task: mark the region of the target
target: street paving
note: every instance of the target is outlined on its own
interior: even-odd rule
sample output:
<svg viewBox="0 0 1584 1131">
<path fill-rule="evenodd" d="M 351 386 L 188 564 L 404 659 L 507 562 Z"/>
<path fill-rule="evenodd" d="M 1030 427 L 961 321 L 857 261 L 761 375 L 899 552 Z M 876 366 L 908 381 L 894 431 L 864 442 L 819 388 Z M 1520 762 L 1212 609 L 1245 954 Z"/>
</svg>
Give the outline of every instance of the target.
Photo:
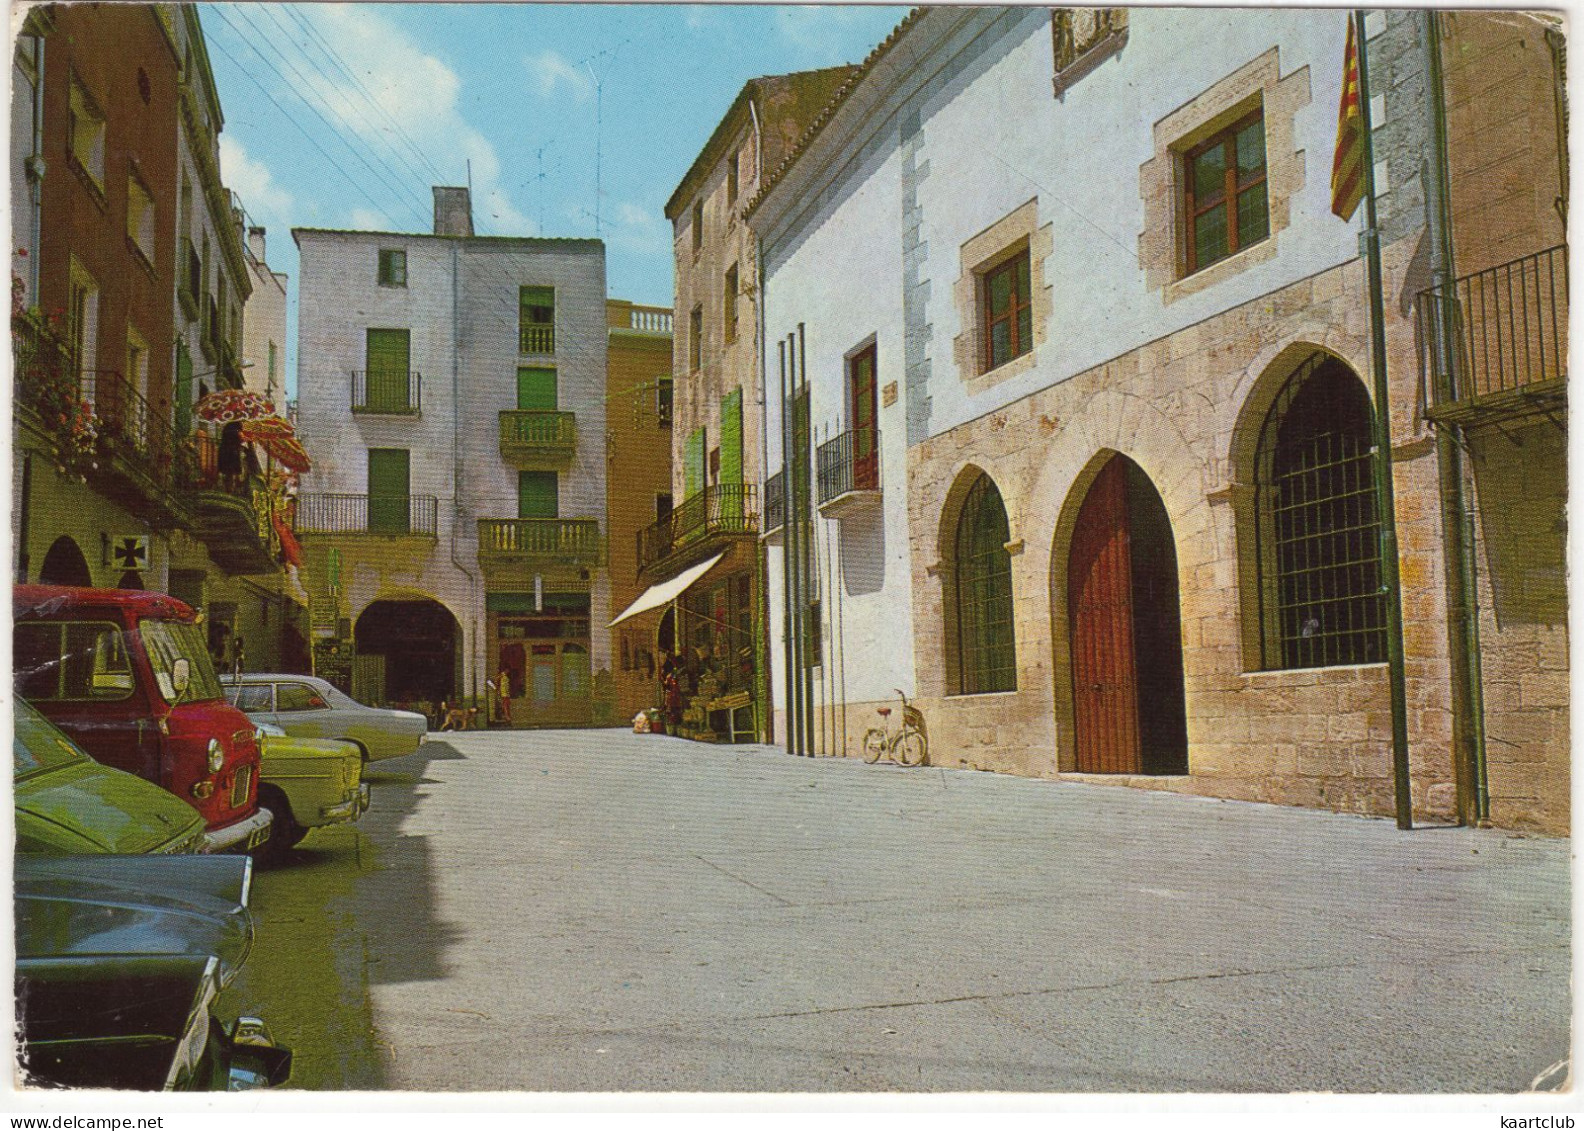
<svg viewBox="0 0 1584 1131">
<path fill-rule="evenodd" d="M 254 891 L 257 946 L 228 1003 L 263 1015 L 296 1054 L 296 1088 L 502 1091 L 1516 1092 L 1566 1058 L 1571 1036 L 1569 842 L 1466 829 L 1399 830 L 1388 821 L 1091 784 L 791 756 L 768 746 L 713 746 L 610 730 L 435 734 L 414 757 L 372 765 L 373 807 L 357 826 L 313 832 L 285 866 L 259 871 Z"/>
</svg>

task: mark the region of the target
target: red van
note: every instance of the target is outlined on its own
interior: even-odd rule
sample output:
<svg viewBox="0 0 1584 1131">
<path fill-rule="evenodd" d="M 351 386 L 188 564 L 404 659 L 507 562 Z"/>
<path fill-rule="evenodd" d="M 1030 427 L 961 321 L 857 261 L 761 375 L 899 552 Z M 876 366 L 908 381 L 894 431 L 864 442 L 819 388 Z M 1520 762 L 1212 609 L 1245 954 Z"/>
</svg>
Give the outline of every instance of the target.
<svg viewBox="0 0 1584 1131">
<path fill-rule="evenodd" d="M 13 656 L 16 691 L 99 762 L 146 778 L 191 803 L 205 819 L 205 850 L 246 850 L 264 841 L 272 815 L 257 805 L 260 752 L 252 722 L 226 701 L 193 609 L 170 596 L 151 592 L 38 585 L 14 586 Z"/>
</svg>

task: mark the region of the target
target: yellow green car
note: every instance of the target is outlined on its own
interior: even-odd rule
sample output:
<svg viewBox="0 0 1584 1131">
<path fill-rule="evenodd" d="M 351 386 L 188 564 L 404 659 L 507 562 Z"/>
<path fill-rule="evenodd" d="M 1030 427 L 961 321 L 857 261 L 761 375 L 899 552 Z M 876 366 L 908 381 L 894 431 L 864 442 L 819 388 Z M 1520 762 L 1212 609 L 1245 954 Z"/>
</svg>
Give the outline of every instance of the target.
<svg viewBox="0 0 1584 1131">
<path fill-rule="evenodd" d="M 261 764 L 258 791 L 259 805 L 273 813 L 269 837 L 257 854 L 268 860 L 278 860 L 313 828 L 355 820 L 369 807 L 369 786 L 361 780 L 363 759 L 360 749 L 350 742 L 289 737 L 274 726 L 260 725 Z"/>
<path fill-rule="evenodd" d="M 171 793 L 134 775 L 97 763 L 25 701 L 14 698 L 14 810 L 18 853 L 81 854 L 158 854 L 198 852 L 204 844 L 204 819 L 194 808 Z"/>
</svg>

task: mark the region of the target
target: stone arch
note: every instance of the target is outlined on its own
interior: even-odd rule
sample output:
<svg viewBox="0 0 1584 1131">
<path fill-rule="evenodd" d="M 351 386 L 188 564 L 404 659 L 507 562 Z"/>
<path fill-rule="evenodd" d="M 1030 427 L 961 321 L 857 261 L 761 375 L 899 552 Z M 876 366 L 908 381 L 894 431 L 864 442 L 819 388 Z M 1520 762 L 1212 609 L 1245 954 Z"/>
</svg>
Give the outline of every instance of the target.
<svg viewBox="0 0 1584 1131">
<path fill-rule="evenodd" d="M 1344 368 L 1358 381 L 1373 410 L 1374 396 L 1357 363 L 1338 348 L 1335 333 L 1319 333 L 1264 350 L 1245 371 L 1232 406 L 1235 413 L 1224 457 L 1229 498 L 1235 535 L 1242 665 L 1245 671 L 1263 668 L 1260 538 L 1256 488 L 1256 464 L 1261 436 L 1273 406 L 1290 380 L 1305 366 L 1331 360 Z"/>
<path fill-rule="evenodd" d="M 53 542 L 45 556 L 38 575 L 38 583 L 88 587 L 93 585 L 92 575 L 86 558 L 77 543 L 70 536 L 62 535 Z"/>
<path fill-rule="evenodd" d="M 462 620 L 443 601 L 421 590 L 389 588 L 365 604 L 353 618 L 355 698 L 361 693 L 366 701 L 379 700 L 436 706 L 442 701 L 455 702 L 462 694 L 464 632 Z"/>
<path fill-rule="evenodd" d="M 1078 411 L 1060 422 L 1060 430 L 1029 491 L 1030 542 L 1047 548 L 1052 703 L 1055 725 L 1055 769 L 1065 773 L 1075 769 L 1075 723 L 1069 643 L 1071 635 L 1067 607 L 1069 555 L 1079 512 L 1096 478 L 1113 456 L 1124 455 L 1143 470 L 1165 508 L 1174 541 L 1183 628 L 1195 617 L 1219 614 L 1224 598 L 1208 583 L 1196 586 L 1196 581 L 1232 551 L 1224 549 L 1209 501 L 1212 455 L 1191 445 L 1179 426 L 1152 402 L 1108 388 L 1087 399 Z"/>
<path fill-rule="evenodd" d="M 941 663 L 944 676 L 943 690 L 946 695 L 963 694 L 963 673 L 961 649 L 962 621 L 960 617 L 958 584 L 960 572 L 957 556 L 958 534 L 971 496 L 979 482 L 984 481 L 995 494 L 1006 514 L 1008 529 L 1008 542 L 1012 540 L 1012 507 L 1000 484 L 990 472 L 973 463 L 964 463 L 955 473 L 942 505 L 937 532 L 937 563 L 935 570 L 941 583 L 942 645 Z M 1014 638 L 1012 650 L 1016 670 L 1016 643 Z"/>
</svg>

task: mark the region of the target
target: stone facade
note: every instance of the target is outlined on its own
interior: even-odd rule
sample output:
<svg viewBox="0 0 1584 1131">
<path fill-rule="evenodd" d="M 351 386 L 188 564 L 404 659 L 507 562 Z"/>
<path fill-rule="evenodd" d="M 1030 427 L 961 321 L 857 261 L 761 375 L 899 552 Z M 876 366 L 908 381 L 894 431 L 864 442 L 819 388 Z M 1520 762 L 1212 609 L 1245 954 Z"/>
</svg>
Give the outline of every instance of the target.
<svg viewBox="0 0 1584 1131">
<path fill-rule="evenodd" d="M 613 614 L 624 610 L 645 590 L 636 562 L 638 532 L 656 521 L 661 508 L 669 510 L 673 489 L 671 472 L 672 412 L 670 377 L 672 362 L 672 311 L 608 300 L 607 459 L 610 601 Z M 631 719 L 638 710 L 659 706 L 658 658 L 652 628 L 626 624 L 613 627 L 612 669 L 617 720 Z"/>
<path fill-rule="evenodd" d="M 452 658 L 428 660 L 412 681 L 433 689 L 427 699 L 464 697 L 493 712 L 499 699 L 486 685 L 509 667 L 514 723 L 581 723 L 610 718 L 610 596 L 603 549 L 606 536 L 606 319 L 603 245 L 597 241 L 294 229 L 301 255 L 298 428 L 315 466 L 303 479 L 297 519 L 307 555 L 317 648 L 334 649 L 344 667 L 359 635 L 387 634 L 386 659 L 404 650 L 391 634 L 390 616 L 440 606 L 433 646 Z M 370 377 L 370 331 L 394 331 L 407 346 L 405 382 L 376 396 Z M 393 488 L 369 482 L 377 462 L 402 458 L 369 453 L 407 452 L 398 514 L 372 497 Z M 523 618 L 554 617 L 566 613 L 555 628 L 553 663 L 540 663 L 525 641 Z M 553 406 L 522 422 L 523 370 L 548 373 Z M 541 329 L 529 330 L 523 288 L 541 288 L 554 309 Z M 457 189 L 436 190 L 436 224 L 455 224 Z M 525 518 L 524 473 L 534 476 L 537 507 L 556 516 Z M 382 698 L 373 666 L 364 661 L 367 694 Z M 396 663 L 416 670 L 421 662 L 410 654 Z M 378 614 L 360 625 L 371 604 Z"/>
<path fill-rule="evenodd" d="M 1338 13 L 1130 9 L 1126 34 L 1047 103 L 1033 93 L 1052 73 L 1050 15 L 1036 10 L 941 10 L 914 14 L 866 62 L 748 211 L 764 257 L 766 338 L 806 340 L 814 419 L 839 430 L 847 409 L 843 359 L 866 340 L 879 346 L 881 489 L 875 518 L 828 523 L 816 537 L 817 552 L 843 562 L 861 542 L 885 564 L 857 587 L 837 569 L 821 574 L 819 635 L 860 642 L 856 658 L 826 643 L 814 681 L 815 753 L 852 755 L 897 686 L 924 709 L 933 763 L 1387 815 L 1394 809 L 1390 690 L 1385 662 L 1295 668 L 1268 655 L 1270 563 L 1257 491 L 1260 438 L 1290 377 L 1307 365 L 1338 365 L 1374 401 L 1367 292 L 1357 228 L 1329 213 L 1329 181 L 1345 22 Z M 1383 269 L 1392 476 L 1401 582 L 1411 801 L 1416 821 L 1467 820 L 1468 771 L 1456 759 L 1440 466 L 1427 404 L 1417 297 L 1429 284 L 1422 163 L 1430 124 L 1420 13 L 1372 13 L 1368 28 Z M 1104 466 L 1125 455 L 1160 501 L 1169 531 L 1181 642 L 1186 772 L 1081 774 L 1069 585 L 1079 519 Z M 1560 832 L 1566 825 L 1566 641 L 1560 546 L 1563 438 L 1522 435 L 1526 454 L 1558 470 L 1528 481 L 1474 452 L 1485 529 L 1481 536 L 1493 819 Z M 959 693 L 956 538 L 970 484 L 987 475 L 1005 506 L 1015 675 L 1001 692 Z M 1262 122 L 1267 233 L 1202 270 L 1188 271 L 1182 182 L 1188 154 L 1235 123 Z M 1031 343 L 992 369 L 978 348 L 987 275 L 1018 254 L 1029 254 Z M 1459 81 L 1487 86 L 1479 59 L 1549 58 L 1538 29 L 1516 43 L 1457 50 L 1474 61 L 1447 82 L 1456 121 Z M 1495 248 L 1514 221 L 1490 221 L 1491 180 L 1468 185 Z M 1551 112 L 1539 80 L 1512 92 L 1513 115 Z M 772 622 L 783 616 L 785 556 L 770 548 Z M 1511 185 L 1528 185 L 1520 162 L 1557 151 L 1543 139 L 1508 160 Z M 782 632 L 771 631 L 778 730 L 783 726 Z M 779 413 L 771 406 L 767 474 L 782 468 Z M 1465 228 L 1471 212 L 1458 204 L 1457 128 L 1453 128 L 1454 212 Z M 1550 197 L 1540 188 L 1521 194 L 1523 208 Z M 861 642 L 884 640 L 878 659 Z"/>
</svg>

